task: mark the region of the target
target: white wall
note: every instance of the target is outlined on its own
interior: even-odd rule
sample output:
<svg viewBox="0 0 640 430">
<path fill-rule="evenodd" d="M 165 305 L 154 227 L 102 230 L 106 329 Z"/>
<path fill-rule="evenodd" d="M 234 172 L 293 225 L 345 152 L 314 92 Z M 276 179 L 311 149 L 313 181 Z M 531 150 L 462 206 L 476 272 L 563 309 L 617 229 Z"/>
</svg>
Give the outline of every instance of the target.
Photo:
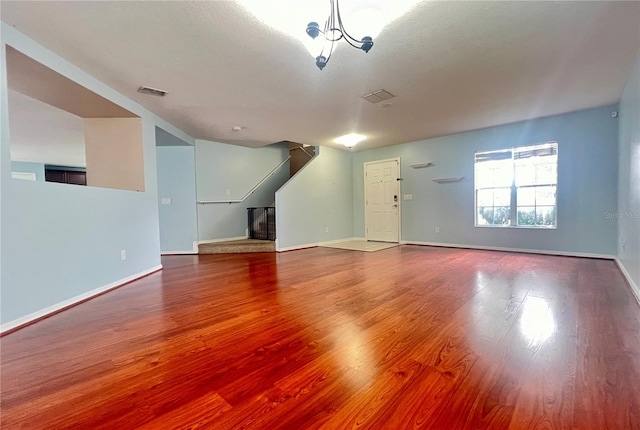
<svg viewBox="0 0 640 430">
<path fill-rule="evenodd" d="M 318 147 L 316 156 L 276 193 L 276 215 L 277 249 L 283 250 L 311 245 L 318 243 L 353 237 L 353 207 L 352 200 L 353 194 L 351 153 L 325 147 Z"/>
<path fill-rule="evenodd" d="M 86 167 L 85 150 L 84 119 L 63 110 L 9 89 L 8 93 L 9 101 L 9 119 L 11 147 L 10 152 L 13 161 L 24 161 L 66 166 Z"/>
<path fill-rule="evenodd" d="M 396 157 L 401 157 L 402 194 L 413 194 L 413 200 L 402 202 L 402 239 L 405 241 L 524 249 L 614 256 L 616 252 L 617 221 L 605 217 L 606 212 L 615 212 L 617 205 L 617 142 L 618 120 L 609 116 L 616 105 L 495 127 L 390 147 L 353 153 L 354 232 L 356 236 L 364 236 L 363 162 Z M 558 141 L 558 228 L 553 230 L 538 229 L 474 227 L 474 152 L 523 146 L 552 140 Z M 436 184 L 432 178 L 465 177 L 461 182 Z M 410 164 L 434 162 L 433 168 L 411 169 Z M 435 226 L 440 227 L 440 233 L 435 233 Z"/>
<path fill-rule="evenodd" d="M 620 104 L 619 155 L 619 186 L 618 190 L 619 202 L 617 213 L 619 230 L 618 231 L 618 258 L 628 276 L 632 281 L 637 296 L 640 300 L 640 163 L 640 52 L 636 59 L 632 73 L 624 91 Z"/>
<path fill-rule="evenodd" d="M 206 201 L 237 200 L 241 199 L 274 169 L 290 156 L 288 144 L 280 143 L 259 148 L 249 148 L 202 140 L 196 140 L 196 169 L 197 201 Z M 261 186 L 242 203 L 222 203 L 198 204 L 198 232 L 200 241 L 214 240 L 227 238 L 244 237 L 247 226 L 247 207 L 270 207 L 275 199 L 275 192 L 289 179 L 289 163 L 286 162 Z"/>
<path fill-rule="evenodd" d="M 155 148 L 155 125 L 164 122 L 137 104 L 116 92 L 63 59 L 34 42 L 10 26 L 2 22 L 2 61 L 0 93 L 2 130 L 0 146 L 1 197 L 0 202 L 1 241 L 0 262 L 1 266 L 0 317 L 4 329 L 38 315 L 46 309 L 134 275 L 147 272 L 160 265 Z M 142 117 L 142 132 L 146 187 L 144 192 L 138 192 L 52 183 L 11 180 L 10 171 L 8 115 L 5 44 L 9 44 L 43 64 Z M 125 248 L 128 259 L 121 261 L 119 252 Z"/>
</svg>

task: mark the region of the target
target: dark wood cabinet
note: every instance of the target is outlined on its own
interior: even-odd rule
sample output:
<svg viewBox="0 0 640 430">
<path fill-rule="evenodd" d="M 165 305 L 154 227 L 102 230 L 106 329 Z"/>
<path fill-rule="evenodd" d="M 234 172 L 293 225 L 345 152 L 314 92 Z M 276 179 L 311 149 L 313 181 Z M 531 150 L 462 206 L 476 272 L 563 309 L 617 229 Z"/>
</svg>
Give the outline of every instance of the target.
<svg viewBox="0 0 640 430">
<path fill-rule="evenodd" d="M 82 171 L 77 169 L 73 169 L 55 168 L 45 167 L 45 181 L 50 182 L 66 183 L 71 184 L 82 185 L 86 185 L 86 171 Z"/>
</svg>

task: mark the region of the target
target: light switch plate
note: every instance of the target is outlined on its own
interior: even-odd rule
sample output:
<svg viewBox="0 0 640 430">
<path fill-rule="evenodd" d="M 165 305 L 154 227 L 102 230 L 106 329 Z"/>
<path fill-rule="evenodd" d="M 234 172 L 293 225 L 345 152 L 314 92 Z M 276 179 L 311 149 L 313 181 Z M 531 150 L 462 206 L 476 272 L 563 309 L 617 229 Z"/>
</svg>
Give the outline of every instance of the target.
<svg viewBox="0 0 640 430">
<path fill-rule="evenodd" d="M 161 204 L 166 205 L 170 205 L 171 203 L 171 198 L 167 197 L 163 197 L 161 200 Z"/>
<path fill-rule="evenodd" d="M 413 199 L 413 195 L 411 194 L 404 194 L 403 196 L 403 200 L 411 200 Z"/>
</svg>

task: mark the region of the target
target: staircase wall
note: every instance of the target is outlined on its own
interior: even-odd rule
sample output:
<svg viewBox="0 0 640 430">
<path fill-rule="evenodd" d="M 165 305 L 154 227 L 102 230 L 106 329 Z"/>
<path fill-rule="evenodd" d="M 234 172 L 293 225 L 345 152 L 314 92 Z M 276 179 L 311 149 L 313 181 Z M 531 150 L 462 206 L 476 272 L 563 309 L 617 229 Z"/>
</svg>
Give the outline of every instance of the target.
<svg viewBox="0 0 640 430">
<path fill-rule="evenodd" d="M 196 139 L 196 171 L 197 201 L 219 201 L 240 199 L 289 156 L 288 144 L 280 143 L 260 148 L 250 148 Z M 289 178 L 289 162 L 282 166 L 263 184 L 242 203 L 214 203 L 197 205 L 198 219 L 198 238 L 200 242 L 231 238 L 246 237 L 247 221 L 247 208 L 270 206 L 273 202 L 275 193 Z"/>
<path fill-rule="evenodd" d="M 326 147 L 316 147 L 317 155 L 313 159 L 276 193 L 276 246 L 279 251 L 312 246 L 324 242 L 350 238 L 353 236 L 353 208 L 352 201 L 353 193 L 351 153 Z"/>
</svg>

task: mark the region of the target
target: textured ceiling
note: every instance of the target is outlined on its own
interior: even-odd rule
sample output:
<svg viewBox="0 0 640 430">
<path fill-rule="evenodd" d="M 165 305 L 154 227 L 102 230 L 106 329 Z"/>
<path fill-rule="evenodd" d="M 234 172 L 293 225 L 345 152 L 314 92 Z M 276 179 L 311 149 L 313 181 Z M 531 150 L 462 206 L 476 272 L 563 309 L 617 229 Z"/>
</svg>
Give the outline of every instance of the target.
<svg viewBox="0 0 640 430">
<path fill-rule="evenodd" d="M 331 145 L 332 138 L 355 131 L 370 137 L 356 146 L 356 150 L 389 145 L 618 102 L 640 44 L 640 2 L 420 2 L 412 11 L 384 28 L 368 55 L 340 44 L 329 64 L 320 72 L 301 42 L 265 26 L 232 1 L 189 2 L 2 2 L 1 19 L 196 138 L 256 147 L 285 140 L 316 145 Z M 362 100 L 360 96 L 383 87 L 397 96 L 388 108 Z M 145 96 L 135 92 L 141 84 L 169 91 L 165 98 Z M 230 129 L 237 124 L 246 128 L 237 133 Z M 306 22 L 300 22 L 300 32 L 304 32 Z"/>
</svg>

